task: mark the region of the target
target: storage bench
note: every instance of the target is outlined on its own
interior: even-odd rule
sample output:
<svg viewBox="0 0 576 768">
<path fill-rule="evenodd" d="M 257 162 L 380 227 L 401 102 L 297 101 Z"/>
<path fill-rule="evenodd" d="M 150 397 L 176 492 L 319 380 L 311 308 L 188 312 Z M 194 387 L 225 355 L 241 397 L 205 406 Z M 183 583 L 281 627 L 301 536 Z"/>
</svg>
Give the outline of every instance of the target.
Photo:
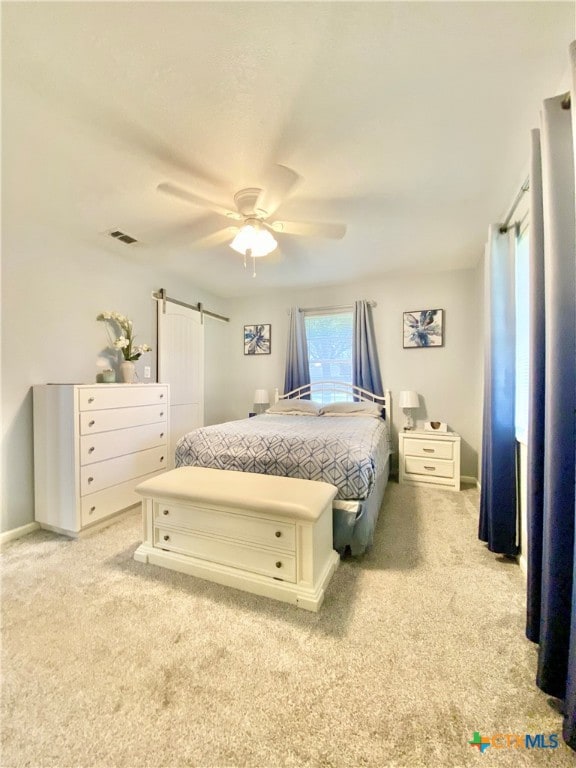
<svg viewBox="0 0 576 768">
<path fill-rule="evenodd" d="M 328 483 L 258 474 L 196 467 L 181 467 L 145 481 L 135 488 L 143 498 L 143 542 L 133 555 L 137 561 L 158 565 L 229 586 L 295 604 L 308 610 L 317 611 L 322 603 L 327 585 L 339 562 L 339 557 L 332 547 L 332 501 L 338 489 Z"/>
</svg>

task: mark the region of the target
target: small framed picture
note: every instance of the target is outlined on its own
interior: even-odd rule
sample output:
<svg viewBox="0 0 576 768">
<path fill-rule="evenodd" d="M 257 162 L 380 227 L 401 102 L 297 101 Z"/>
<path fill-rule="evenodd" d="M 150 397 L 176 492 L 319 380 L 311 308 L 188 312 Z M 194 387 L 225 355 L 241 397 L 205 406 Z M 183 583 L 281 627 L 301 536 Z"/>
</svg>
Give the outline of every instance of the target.
<svg viewBox="0 0 576 768">
<path fill-rule="evenodd" d="M 411 348 L 438 347 L 443 346 L 444 338 L 444 330 L 443 309 L 427 309 L 425 310 L 410 311 L 403 313 L 403 348 Z"/>
<path fill-rule="evenodd" d="M 271 324 L 257 324 L 253 325 L 244 325 L 244 355 L 262 355 L 271 353 Z"/>
</svg>

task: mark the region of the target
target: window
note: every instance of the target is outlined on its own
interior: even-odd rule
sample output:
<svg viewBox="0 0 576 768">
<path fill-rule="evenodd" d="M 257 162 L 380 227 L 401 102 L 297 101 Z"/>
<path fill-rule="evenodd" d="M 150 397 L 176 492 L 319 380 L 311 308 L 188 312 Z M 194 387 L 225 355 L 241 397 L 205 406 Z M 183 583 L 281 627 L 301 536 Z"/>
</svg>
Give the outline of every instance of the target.
<svg viewBox="0 0 576 768">
<path fill-rule="evenodd" d="M 312 396 L 314 400 L 325 403 L 351 399 L 342 393 L 326 393 L 322 395 L 314 393 L 314 383 L 320 381 L 331 381 L 352 384 L 352 376 L 353 311 L 347 311 L 319 312 L 309 311 L 305 313 L 305 324 L 308 348 L 309 366 Z"/>
<path fill-rule="evenodd" d="M 529 383 L 529 327 L 530 323 L 529 300 L 529 234 L 527 228 L 518 238 L 516 244 L 515 279 L 516 307 L 516 382 L 515 405 L 515 427 L 516 439 L 526 445 L 528 436 L 528 405 Z"/>
</svg>

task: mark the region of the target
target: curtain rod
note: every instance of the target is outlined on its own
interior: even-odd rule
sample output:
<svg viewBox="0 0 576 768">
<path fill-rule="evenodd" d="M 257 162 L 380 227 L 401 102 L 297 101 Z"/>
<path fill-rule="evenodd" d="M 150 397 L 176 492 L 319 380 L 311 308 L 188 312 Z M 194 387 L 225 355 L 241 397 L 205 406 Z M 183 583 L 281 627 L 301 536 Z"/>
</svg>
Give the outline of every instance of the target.
<svg viewBox="0 0 576 768">
<path fill-rule="evenodd" d="M 514 201 L 508 214 L 499 229 L 500 233 L 505 233 L 508 229 L 509 224 L 518 205 L 523 196 L 529 189 L 529 177 L 527 177 L 520 189 Z M 562 109 L 567 110 L 571 109 L 571 93 L 567 92 L 562 98 L 561 103 Z"/>
<path fill-rule="evenodd" d="M 327 312 L 334 311 L 353 310 L 355 305 L 335 305 L 333 306 L 318 307 L 308 308 L 298 308 L 300 312 Z M 372 307 L 376 307 L 377 303 L 372 300 L 366 302 Z M 291 310 L 287 310 L 288 314 Z"/>
<path fill-rule="evenodd" d="M 500 233 L 505 233 L 508 229 L 509 224 L 518 206 L 520 201 L 525 193 L 529 190 L 529 177 L 527 177 L 520 189 L 514 201 L 508 214 L 499 229 Z"/>
<path fill-rule="evenodd" d="M 160 289 L 159 291 L 152 294 L 152 297 L 158 301 L 162 301 L 164 306 L 163 310 L 165 313 L 165 303 L 168 302 L 191 309 L 209 317 L 225 322 L 229 322 L 229 318 L 210 311 L 205 309 L 204 308 L 201 302 L 199 302 L 195 305 L 189 304 L 175 299 L 168 296 L 165 289 Z"/>
</svg>

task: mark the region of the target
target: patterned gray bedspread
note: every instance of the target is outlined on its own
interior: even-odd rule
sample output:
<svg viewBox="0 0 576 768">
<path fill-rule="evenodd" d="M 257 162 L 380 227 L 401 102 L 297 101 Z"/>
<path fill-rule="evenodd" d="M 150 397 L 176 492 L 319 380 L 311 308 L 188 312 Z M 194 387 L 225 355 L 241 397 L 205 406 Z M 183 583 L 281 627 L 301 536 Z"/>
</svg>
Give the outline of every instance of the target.
<svg viewBox="0 0 576 768">
<path fill-rule="evenodd" d="M 176 449 L 176 467 L 190 465 L 324 481 L 334 484 L 338 489 L 337 499 L 350 500 L 366 498 L 370 492 L 376 477 L 384 466 L 390 452 L 388 427 L 385 420 L 365 417 L 290 416 L 284 415 L 263 414 L 258 416 L 197 429 L 185 435 L 178 441 Z"/>
</svg>

